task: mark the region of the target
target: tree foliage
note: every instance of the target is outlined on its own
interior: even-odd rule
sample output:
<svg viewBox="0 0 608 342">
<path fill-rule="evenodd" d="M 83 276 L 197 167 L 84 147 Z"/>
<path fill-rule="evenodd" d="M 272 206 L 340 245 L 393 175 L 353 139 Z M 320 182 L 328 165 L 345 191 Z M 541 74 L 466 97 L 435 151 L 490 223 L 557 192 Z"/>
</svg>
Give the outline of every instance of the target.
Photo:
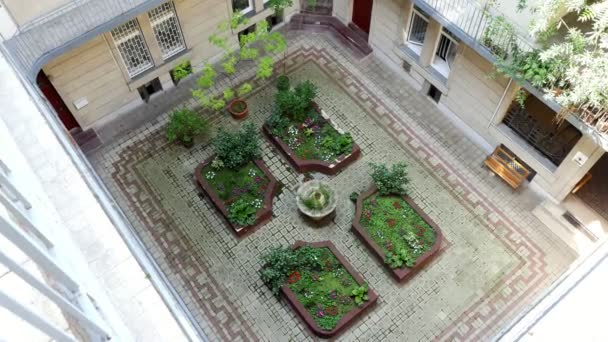
<svg viewBox="0 0 608 342">
<path fill-rule="evenodd" d="M 593 1 L 579 0 L 539 0 L 529 7 L 526 0 L 519 0 L 519 7 L 531 11 L 533 17 L 530 27 L 530 31 L 541 45 L 530 52 L 516 46 L 508 56 L 498 54 L 497 69 L 521 83 L 527 81 L 544 91 L 546 97 L 559 103 L 562 107 L 560 118 L 573 114 L 578 115 L 589 124 L 596 127 L 603 133 L 608 133 L 608 48 L 608 0 Z"/>
<path fill-rule="evenodd" d="M 281 53 L 286 47 L 286 40 L 279 32 L 269 32 L 268 22 L 264 20 L 257 22 L 255 31 L 240 35 L 238 49 L 234 48 L 229 39 L 232 33 L 249 25 L 249 19 L 244 17 L 241 13 L 235 12 L 229 19 L 219 24 L 215 32 L 208 37 L 208 41 L 222 51 L 219 63 L 215 66 L 209 63 L 205 64 L 197 82 L 198 88 L 193 90 L 192 94 L 202 107 L 216 110 L 220 110 L 225 107 L 227 102 L 237 97 L 241 97 L 253 90 L 252 83 L 244 83 L 237 87 L 233 84 L 234 78 L 243 64 L 247 62 L 254 63 L 257 67 L 256 76 L 260 79 L 267 79 L 271 77 L 274 71 L 272 54 Z M 221 73 L 230 81 L 228 86 L 223 89 L 215 89 L 216 81 Z M 272 6 L 281 6 L 282 2 Z"/>
</svg>

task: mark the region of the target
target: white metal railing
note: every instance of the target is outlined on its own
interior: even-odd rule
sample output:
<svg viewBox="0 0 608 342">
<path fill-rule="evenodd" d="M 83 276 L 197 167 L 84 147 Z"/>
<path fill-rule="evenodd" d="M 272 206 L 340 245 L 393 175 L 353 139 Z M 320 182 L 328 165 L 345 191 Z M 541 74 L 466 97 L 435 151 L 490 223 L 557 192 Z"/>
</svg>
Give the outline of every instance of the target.
<svg viewBox="0 0 608 342">
<path fill-rule="evenodd" d="M 45 215 L 45 208 L 36 208 L 24 189 L 23 184 L 18 177 L 12 177 L 17 171 L 21 175 L 27 174 L 23 170 L 13 171 L 8 163 L 0 158 L 0 234 L 33 261 L 53 286 L 46 283 L 21 266 L 20 262 L 4 251 L 0 251 L 0 263 L 7 268 L 32 288 L 36 290 L 57 306 L 64 314 L 69 316 L 72 322 L 77 322 L 78 328 L 86 333 L 91 341 L 102 341 L 110 339 L 110 334 L 100 321 L 100 315 L 90 297 L 79 284 L 78 277 L 60 259 L 56 257 L 57 247 L 50 235 L 49 229 L 45 229 L 45 225 L 53 225 L 52 220 Z M 0 290 L 0 305 L 57 341 L 76 341 L 75 337 L 71 336 L 63 329 L 30 308 L 31 303 L 22 303 Z"/>
<path fill-rule="evenodd" d="M 34 79 L 36 72 L 48 61 L 41 58 L 50 58 L 51 52 L 65 47 L 70 44 L 78 44 L 78 40 L 85 41 L 84 36 L 88 34 L 96 35 L 108 30 L 122 22 L 113 22 L 118 18 L 124 17 L 122 21 L 126 20 L 163 2 L 165 0 L 72 0 L 61 7 L 18 27 L 17 33 L 11 38 L 4 42 L 7 49 L 13 57 L 21 71 L 27 74 L 30 79 Z M 104 26 L 111 23 L 109 27 Z"/>
<path fill-rule="evenodd" d="M 450 23 L 467 36 L 469 41 L 478 47 L 480 47 L 496 57 L 507 58 L 512 55 L 516 48 L 520 52 L 531 51 L 534 46 L 534 39 L 530 36 L 519 30 L 489 5 L 482 6 L 477 2 L 473 0 L 415 0 L 415 3 L 424 9 L 437 14 L 442 17 L 445 21 Z"/>
</svg>

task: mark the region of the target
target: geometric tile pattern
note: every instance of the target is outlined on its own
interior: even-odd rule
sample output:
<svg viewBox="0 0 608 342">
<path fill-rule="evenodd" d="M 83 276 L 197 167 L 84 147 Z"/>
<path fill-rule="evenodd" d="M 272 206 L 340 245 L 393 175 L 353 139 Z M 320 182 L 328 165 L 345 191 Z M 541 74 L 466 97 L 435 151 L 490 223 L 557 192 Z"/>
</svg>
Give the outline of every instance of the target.
<svg viewBox="0 0 608 342">
<path fill-rule="evenodd" d="M 310 79 L 320 87 L 318 103 L 339 126 L 352 134 L 362 150 L 362 158 L 336 176 L 313 175 L 329 181 L 340 197 L 335 220 L 322 227 L 312 226 L 298 215 L 294 199 L 296 187 L 302 179 L 268 142 L 263 143 L 264 161 L 284 187 L 275 200 L 273 220 L 249 236 L 239 239 L 234 236 L 223 219 L 196 187 L 192 175 L 197 164 L 212 154 L 208 139 L 202 139 L 191 151 L 167 142 L 163 135 L 166 115 L 110 143 L 91 157 L 96 169 L 130 220 L 136 232 L 211 340 L 232 341 L 301 341 L 311 339 L 309 334 L 283 300 L 274 298 L 258 277 L 259 256 L 274 246 L 291 244 L 296 239 L 311 241 L 331 240 L 380 297 L 378 304 L 341 337 L 345 340 L 370 341 L 487 340 L 495 336 L 522 310 L 539 296 L 575 259 L 575 254 L 561 243 L 530 213 L 533 197 L 526 193 L 513 193 L 497 179 L 490 177 L 481 167 L 482 153 L 443 120 L 435 107 L 374 57 L 357 60 L 331 37 L 316 33 L 291 36 L 287 66 L 292 82 Z M 404 159 L 409 165 L 411 198 L 442 228 L 449 245 L 438 258 L 405 284 L 396 284 L 368 250 L 349 230 L 355 207 L 347 198 L 352 191 L 363 191 L 370 183 L 368 162 L 393 162 Z M 250 121 L 260 126 L 272 109 L 274 84 L 261 84 L 249 98 Z M 224 113 L 211 116 L 213 126 L 234 128 L 240 125 Z"/>
</svg>

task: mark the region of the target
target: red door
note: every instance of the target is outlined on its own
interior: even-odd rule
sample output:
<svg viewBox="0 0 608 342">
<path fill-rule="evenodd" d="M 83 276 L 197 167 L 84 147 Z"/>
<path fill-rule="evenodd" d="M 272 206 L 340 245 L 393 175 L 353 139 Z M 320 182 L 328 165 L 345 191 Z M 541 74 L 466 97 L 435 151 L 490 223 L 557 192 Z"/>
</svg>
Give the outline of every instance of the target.
<svg viewBox="0 0 608 342">
<path fill-rule="evenodd" d="M 46 98 L 52 106 L 56 112 L 59 118 L 67 130 L 69 131 L 74 128 L 79 128 L 80 126 L 58 93 L 53 85 L 43 71 L 40 71 L 37 77 L 37 84 L 40 89 Z"/>
<path fill-rule="evenodd" d="M 352 22 L 357 26 L 363 31 L 369 35 L 370 30 L 371 18 L 373 4 L 373 0 L 354 0 L 353 9 Z"/>
</svg>

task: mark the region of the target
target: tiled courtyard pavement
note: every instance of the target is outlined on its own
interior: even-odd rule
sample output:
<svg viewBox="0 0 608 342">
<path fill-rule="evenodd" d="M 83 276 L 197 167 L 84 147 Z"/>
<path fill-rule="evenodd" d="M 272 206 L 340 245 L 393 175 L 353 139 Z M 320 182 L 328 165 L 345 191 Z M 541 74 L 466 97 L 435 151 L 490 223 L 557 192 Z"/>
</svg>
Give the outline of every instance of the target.
<svg viewBox="0 0 608 342">
<path fill-rule="evenodd" d="M 166 143 L 163 132 L 166 115 L 114 141 L 91 157 L 92 162 L 131 221 L 136 231 L 212 341 L 298 341 L 312 338 L 284 301 L 275 299 L 258 277 L 259 256 L 274 246 L 290 244 L 297 239 L 309 241 L 331 240 L 380 295 L 379 304 L 339 339 L 365 341 L 489 340 L 504 328 L 513 317 L 542 293 L 575 259 L 575 255 L 543 226 L 530 212 L 536 202 L 530 193 L 514 193 L 480 167 L 484 154 L 458 132 L 427 99 L 417 93 L 373 56 L 358 62 L 331 37 L 321 33 L 294 36 L 290 48 L 289 70 L 292 81 L 311 79 L 320 87 L 319 104 L 341 127 L 350 132 L 362 149 L 363 158 L 330 180 L 340 196 L 337 215 L 333 223 L 323 227 L 311 227 L 298 216 L 294 198 L 295 188 L 301 178 L 269 144 L 264 140 L 264 159 L 273 173 L 286 187 L 274 201 L 274 219 L 248 237 L 237 239 L 217 212 L 194 185 L 192 173 L 197 164 L 212 153 L 207 139 L 190 150 Z M 351 192 L 364 190 L 370 182 L 367 162 L 394 162 L 404 159 L 409 165 L 412 197 L 442 229 L 449 243 L 440 256 L 406 284 L 397 285 L 349 229 L 355 208 L 347 197 Z M 275 85 L 260 88 L 248 100 L 251 120 L 260 126 L 270 111 Z M 213 119 L 214 127 L 239 125 L 223 113 Z"/>
</svg>

